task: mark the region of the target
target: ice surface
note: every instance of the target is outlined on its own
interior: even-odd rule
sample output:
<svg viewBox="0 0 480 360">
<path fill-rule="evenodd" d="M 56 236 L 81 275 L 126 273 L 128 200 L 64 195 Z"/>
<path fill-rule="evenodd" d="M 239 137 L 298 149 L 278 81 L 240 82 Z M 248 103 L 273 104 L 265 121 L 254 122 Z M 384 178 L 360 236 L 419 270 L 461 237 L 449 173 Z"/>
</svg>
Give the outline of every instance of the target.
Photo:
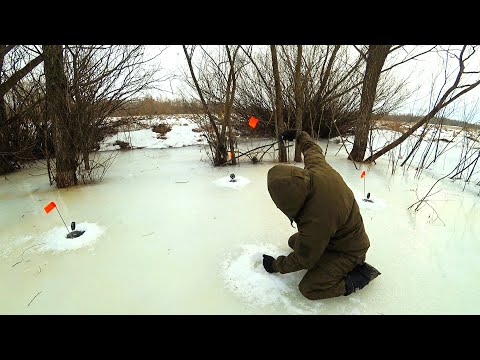
<svg viewBox="0 0 480 360">
<path fill-rule="evenodd" d="M 268 193 L 266 181 L 267 171 L 276 163 L 265 160 L 257 164 L 243 162 L 239 165 L 213 168 L 200 148 L 143 149 L 121 152 L 101 182 L 64 189 L 49 186 L 47 175 L 42 165 L 0 178 L 0 283 L 2 287 L 0 313 L 5 314 L 480 314 L 480 289 L 477 284 L 480 271 L 480 234 L 478 186 L 467 185 L 464 192 L 462 181 L 443 180 L 434 188 L 441 191 L 429 197 L 428 202 L 417 211 L 406 209 L 424 195 L 441 175 L 450 172 L 460 152 L 454 149 L 417 179 L 413 164 L 410 169 L 398 168 L 393 176 L 388 155 L 379 159 L 367 170 L 366 189 L 374 203 L 363 202 L 364 184 L 359 170 L 348 160 L 340 145 L 330 142 L 326 159 L 341 174 L 357 198 L 371 243 L 366 260 L 383 273 L 365 288 L 349 296 L 316 301 L 306 300 L 297 289 L 303 271 L 291 274 L 268 274 L 261 268 L 262 254 L 289 255 L 287 240 L 296 230 L 274 204 Z M 57 213 L 44 214 L 43 206 L 54 200 L 67 224 L 76 220 L 78 228 L 85 227 L 87 233 L 76 239 L 63 239 L 66 231 Z M 229 183 L 231 172 L 236 174 L 237 183 Z M 41 291 L 28 307 L 33 297 Z"/>
</svg>

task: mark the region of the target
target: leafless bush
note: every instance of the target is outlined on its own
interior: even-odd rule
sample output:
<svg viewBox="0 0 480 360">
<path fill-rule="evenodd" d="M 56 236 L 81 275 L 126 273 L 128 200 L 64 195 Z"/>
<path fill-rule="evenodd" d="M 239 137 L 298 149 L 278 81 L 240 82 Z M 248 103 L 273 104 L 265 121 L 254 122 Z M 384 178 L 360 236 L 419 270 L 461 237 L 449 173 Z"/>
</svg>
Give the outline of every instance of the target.
<svg viewBox="0 0 480 360">
<path fill-rule="evenodd" d="M 126 117 L 112 121 L 110 116 L 141 91 L 151 88 L 157 80 L 155 76 L 157 68 L 147 67 L 150 60 L 144 57 L 144 46 L 134 46 L 73 45 L 65 47 L 64 63 L 67 86 L 66 91 L 68 98 L 66 109 L 61 111 L 63 121 L 61 127 L 57 126 L 62 136 L 55 136 L 57 144 L 60 139 L 64 150 L 68 148 L 68 153 L 62 152 L 62 156 L 68 163 L 69 178 L 75 180 L 60 184 L 57 180 L 57 187 L 69 186 L 76 184 L 76 169 L 81 169 L 81 178 L 92 180 L 94 176 L 103 177 L 104 172 L 108 169 L 113 158 L 107 158 L 105 164 L 99 164 L 100 158 L 96 158 L 95 152 L 99 149 L 99 142 L 106 136 L 114 134 L 119 128 L 124 128 L 128 131 L 136 125 L 133 117 Z M 54 173 L 51 178 L 58 180 Z M 47 153 L 47 163 L 51 157 Z M 57 155 L 55 169 L 59 160 Z M 51 96 L 63 96 L 59 94 Z"/>
<path fill-rule="evenodd" d="M 0 174 L 7 173 L 21 168 L 24 163 L 40 157 L 44 133 L 48 131 L 44 125 L 42 97 L 39 82 L 40 73 L 36 67 L 41 63 L 42 58 L 39 52 L 26 46 L 12 45 L 0 45 Z"/>
<path fill-rule="evenodd" d="M 162 123 L 155 125 L 152 127 L 152 131 L 158 133 L 162 136 L 163 136 L 172 129 L 170 125 Z"/>
<path fill-rule="evenodd" d="M 117 152 L 111 152 L 107 157 L 100 160 L 95 154 L 90 160 L 89 168 L 87 170 L 82 164 L 78 167 L 77 171 L 77 175 L 80 181 L 84 184 L 88 184 L 97 182 L 102 180 L 106 172 L 110 168 L 118 154 Z M 129 144 L 125 143 L 125 144 L 129 147 Z"/>
<path fill-rule="evenodd" d="M 208 153 L 214 166 L 221 166 L 229 163 L 236 164 L 235 152 L 235 132 L 232 123 L 232 112 L 239 74 L 245 65 L 245 61 L 239 53 L 239 46 L 219 46 L 212 50 L 199 46 L 189 46 L 183 45 L 184 52 L 188 67 L 183 76 L 186 83 L 196 98 L 198 97 L 202 109 L 195 118 L 200 128 L 209 129 L 202 134 L 207 141 L 209 149 Z M 194 61 L 195 50 L 201 56 Z M 207 127 L 207 121 L 211 128 Z"/>
</svg>

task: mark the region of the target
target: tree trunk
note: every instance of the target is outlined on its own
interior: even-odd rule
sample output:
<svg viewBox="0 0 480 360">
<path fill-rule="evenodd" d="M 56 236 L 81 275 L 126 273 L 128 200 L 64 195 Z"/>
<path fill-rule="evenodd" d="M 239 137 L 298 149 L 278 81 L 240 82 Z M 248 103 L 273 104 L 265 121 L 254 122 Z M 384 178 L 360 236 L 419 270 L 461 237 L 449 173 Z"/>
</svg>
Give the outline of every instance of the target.
<svg viewBox="0 0 480 360">
<path fill-rule="evenodd" d="M 9 150 L 7 135 L 5 132 L 8 132 L 8 128 L 1 126 L 7 121 L 6 108 L 4 98 L 0 96 L 0 175 L 5 174 L 11 172 L 15 170 L 15 168 L 11 161 L 10 162 L 8 156 Z"/>
<path fill-rule="evenodd" d="M 229 78 L 227 82 L 226 110 L 225 113 L 225 123 L 228 128 L 228 137 L 231 153 L 232 158 L 231 158 L 233 166 L 236 164 L 236 160 L 234 144 L 231 122 L 231 112 L 233 105 L 236 87 L 235 62 L 236 55 L 238 50 L 238 45 L 232 57 L 228 45 L 226 45 L 226 50 L 230 65 Z"/>
<path fill-rule="evenodd" d="M 212 152 L 214 152 L 213 157 L 213 161 L 215 166 L 222 165 L 228 160 L 227 151 L 225 143 L 223 138 L 219 132 L 217 126 L 215 122 L 215 118 L 212 113 L 204 97 L 201 89 L 199 85 L 193 69 L 192 62 L 192 57 L 188 54 L 186 46 L 182 45 L 184 52 L 190 71 L 193 80 L 198 94 L 200 98 L 203 108 L 209 119 L 211 125 L 215 133 L 214 143 L 209 143 L 210 147 L 214 146 L 213 147 Z"/>
<path fill-rule="evenodd" d="M 282 89 L 281 87 L 277 57 L 277 53 L 275 45 L 270 46 L 272 58 L 272 64 L 275 86 L 275 97 L 276 101 L 275 108 L 277 128 L 277 139 L 280 135 L 285 129 L 285 125 L 283 119 Z M 283 141 L 279 141 L 279 162 L 287 162 L 287 158 L 286 149 Z"/>
<path fill-rule="evenodd" d="M 224 133 L 227 126 L 228 128 L 228 140 L 230 148 L 232 155 L 232 164 L 236 165 L 236 160 L 234 150 L 233 136 L 231 126 L 231 111 L 233 103 L 233 99 L 235 91 L 235 87 L 234 70 L 235 69 L 231 68 L 229 74 L 227 84 L 226 96 L 224 117 L 223 121 L 224 127 L 221 135 L 223 140 L 225 134 Z"/>
<path fill-rule="evenodd" d="M 367 146 L 369 130 L 370 130 L 371 115 L 375 99 L 377 86 L 381 72 L 387 56 L 392 45 L 370 45 L 367 57 L 366 68 L 362 89 L 360 108 L 359 115 L 355 125 L 355 136 L 354 145 L 349 157 L 350 160 L 362 162 L 364 158 Z"/>
<path fill-rule="evenodd" d="M 67 81 L 64 70 L 63 53 L 62 45 L 44 45 L 43 47 L 46 88 L 47 117 L 52 120 L 54 131 L 55 157 L 56 161 L 55 180 L 58 188 L 62 188 L 75 185 L 77 184 L 76 171 L 77 166 L 76 155 L 76 149 L 72 145 L 74 143 L 70 125 L 67 102 Z"/>
<path fill-rule="evenodd" d="M 296 107 L 295 122 L 295 127 L 298 131 L 302 130 L 303 104 L 303 90 L 301 73 L 302 55 L 302 45 L 297 45 L 297 56 L 295 70 L 295 82 L 294 91 Z M 301 147 L 297 146 L 298 143 L 295 143 L 295 153 L 294 162 L 302 162 Z"/>
<path fill-rule="evenodd" d="M 7 117 L 5 101 L 3 94 L 0 97 L 0 175 L 8 173 L 13 171 L 14 167 L 8 159 L 7 154 L 9 149 L 6 132 L 8 132 L 7 127 L 3 126 L 7 121 Z M 4 56 L 7 51 L 7 45 L 0 45 L 0 75 L 3 71 Z M 2 85 L 0 76 L 0 87 Z"/>
<path fill-rule="evenodd" d="M 90 170 L 89 157 L 89 152 L 87 151 L 86 150 L 83 154 L 83 161 L 85 170 Z"/>
</svg>

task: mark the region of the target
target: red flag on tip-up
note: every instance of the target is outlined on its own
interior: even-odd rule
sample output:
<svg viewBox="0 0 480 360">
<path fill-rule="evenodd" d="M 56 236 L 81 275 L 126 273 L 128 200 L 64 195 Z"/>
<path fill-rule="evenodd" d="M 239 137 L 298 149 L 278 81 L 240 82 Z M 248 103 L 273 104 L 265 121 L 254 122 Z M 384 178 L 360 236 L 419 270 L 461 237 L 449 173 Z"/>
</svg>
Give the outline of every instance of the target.
<svg viewBox="0 0 480 360">
<path fill-rule="evenodd" d="M 361 178 L 364 178 L 366 174 L 365 170 L 363 170 L 361 174 Z"/>
<path fill-rule="evenodd" d="M 44 209 L 47 214 L 56 207 L 55 201 L 54 203 L 53 201 L 51 202 L 47 205 L 44 208 Z"/>
<path fill-rule="evenodd" d="M 251 116 L 249 120 L 249 123 L 248 123 L 250 127 L 255 128 L 257 125 L 259 120 L 253 116 Z"/>
</svg>

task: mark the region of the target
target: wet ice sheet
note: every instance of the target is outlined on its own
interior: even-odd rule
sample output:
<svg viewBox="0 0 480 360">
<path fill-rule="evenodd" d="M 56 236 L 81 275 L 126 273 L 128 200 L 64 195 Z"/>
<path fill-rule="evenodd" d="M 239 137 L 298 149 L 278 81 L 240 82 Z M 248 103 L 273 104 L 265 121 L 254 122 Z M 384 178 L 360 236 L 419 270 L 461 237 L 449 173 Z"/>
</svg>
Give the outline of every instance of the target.
<svg viewBox="0 0 480 360">
<path fill-rule="evenodd" d="M 262 273 L 260 254 L 288 255 L 287 239 L 296 231 L 271 200 L 266 185 L 266 174 L 275 163 L 242 164 L 238 167 L 213 168 L 210 163 L 200 160 L 202 154 L 194 147 L 162 150 L 136 150 L 120 154 L 101 183 L 67 189 L 50 188 L 47 176 L 29 176 L 30 169 L 0 179 L 0 282 L 2 286 L 0 313 L 7 314 L 273 314 L 480 314 L 480 291 L 478 285 L 480 243 L 479 204 L 477 195 L 449 181 L 441 182 L 442 191 L 430 198 L 430 205 L 415 213 L 406 208 L 426 193 L 437 178 L 423 175 L 419 185 L 411 173 L 391 175 L 386 162 L 381 158 L 367 173 L 367 188 L 376 204 L 382 202 L 387 206 L 380 208 L 360 206 L 371 246 L 366 259 L 383 274 L 364 289 L 350 296 L 311 302 L 303 298 L 297 288 L 301 273 L 285 275 Z M 62 228 L 57 215 L 44 213 L 42 207 L 50 201 L 55 201 L 67 223 L 74 221 L 98 225 L 106 230 L 90 245 L 67 251 L 41 251 L 33 248 L 24 253 L 24 261 L 14 266 L 24 250 L 54 228 Z M 337 156 L 334 144 L 330 144 L 327 160 L 344 177 L 354 193 L 363 195 L 363 182 L 358 171 L 342 152 Z M 232 172 L 251 181 L 239 191 L 230 191 L 216 185 L 215 180 L 228 177 Z M 33 297 L 41 291 L 28 307 Z"/>
</svg>

